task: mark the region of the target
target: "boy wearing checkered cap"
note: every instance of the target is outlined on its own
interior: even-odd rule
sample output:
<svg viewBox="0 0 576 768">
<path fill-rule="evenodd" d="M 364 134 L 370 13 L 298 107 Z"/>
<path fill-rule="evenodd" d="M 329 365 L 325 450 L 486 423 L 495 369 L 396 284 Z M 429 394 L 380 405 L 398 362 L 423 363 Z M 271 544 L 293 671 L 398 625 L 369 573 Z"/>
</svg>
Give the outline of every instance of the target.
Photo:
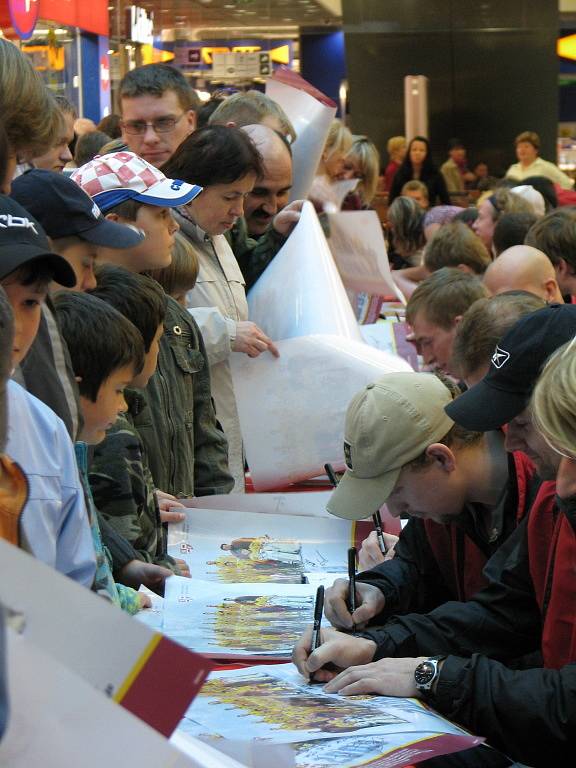
<svg viewBox="0 0 576 768">
<path fill-rule="evenodd" d="M 200 331 L 190 314 L 172 299 L 168 298 L 157 369 L 145 390 L 148 407 L 136 416 L 134 424 L 145 446 L 149 464 L 156 487 L 173 496 L 185 497 L 230 492 L 234 482 L 228 472 L 228 450 L 226 438 L 218 426 L 212 403 L 208 362 Z M 98 249 L 98 261 L 113 263 L 137 274 L 170 265 L 174 235 L 178 228 L 170 213 L 170 208 L 186 204 L 202 191 L 201 187 L 168 178 L 153 166 L 132 152 L 120 151 L 94 159 L 74 172 L 72 177 L 95 201 L 108 219 L 141 230 L 145 235 L 143 242 L 133 248 L 121 252 L 107 248 Z"/>
</svg>

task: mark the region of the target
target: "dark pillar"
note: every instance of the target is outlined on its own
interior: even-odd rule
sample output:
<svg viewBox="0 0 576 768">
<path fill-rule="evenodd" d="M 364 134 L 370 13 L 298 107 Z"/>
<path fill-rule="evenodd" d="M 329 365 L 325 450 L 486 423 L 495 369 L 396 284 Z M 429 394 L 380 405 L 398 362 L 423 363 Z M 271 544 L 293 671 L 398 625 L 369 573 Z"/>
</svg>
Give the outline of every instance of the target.
<svg viewBox="0 0 576 768">
<path fill-rule="evenodd" d="M 555 44 L 558 34 L 558 0 L 391 0 L 342 0 L 350 99 L 351 125 L 355 132 L 367 133 L 380 146 L 384 159 L 387 138 L 404 133 L 403 79 L 406 74 L 428 76 L 429 131 L 435 158 L 439 164 L 445 158 L 447 141 L 456 135 L 467 145 L 471 162 L 485 158 L 493 173 L 502 173 L 514 159 L 513 138 L 524 129 L 539 132 L 542 142 L 541 156 L 555 162 L 558 113 L 558 67 Z"/>
</svg>

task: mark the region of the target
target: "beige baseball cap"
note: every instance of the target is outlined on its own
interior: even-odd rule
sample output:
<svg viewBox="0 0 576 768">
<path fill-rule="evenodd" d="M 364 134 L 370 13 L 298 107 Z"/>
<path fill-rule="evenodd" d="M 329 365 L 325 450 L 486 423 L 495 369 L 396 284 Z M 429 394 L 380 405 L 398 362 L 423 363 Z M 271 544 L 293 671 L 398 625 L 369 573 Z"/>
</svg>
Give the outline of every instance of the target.
<svg viewBox="0 0 576 768">
<path fill-rule="evenodd" d="M 328 501 L 327 510 L 333 515 L 347 519 L 358 520 L 368 517 L 379 509 L 393 491 L 402 467 L 422 454 L 429 445 L 442 439 L 455 424 L 444 411 L 444 407 L 453 400 L 451 392 L 434 373 L 388 373 L 376 382 L 368 385 L 352 399 L 347 411 L 345 428 L 344 451 L 347 470 Z"/>
</svg>

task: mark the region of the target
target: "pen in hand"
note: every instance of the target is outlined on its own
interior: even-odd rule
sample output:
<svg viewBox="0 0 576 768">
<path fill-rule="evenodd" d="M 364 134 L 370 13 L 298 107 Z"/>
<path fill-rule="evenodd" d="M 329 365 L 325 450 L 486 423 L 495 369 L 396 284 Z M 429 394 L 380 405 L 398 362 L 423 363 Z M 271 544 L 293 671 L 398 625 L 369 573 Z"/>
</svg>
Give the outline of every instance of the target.
<svg viewBox="0 0 576 768">
<path fill-rule="evenodd" d="M 379 546 L 382 554 L 386 554 L 386 546 L 383 533 L 382 522 L 379 509 L 372 516 L 373 523 L 375 528 Z"/>
<path fill-rule="evenodd" d="M 324 586 L 320 585 L 317 589 L 314 607 L 314 618 L 310 653 L 314 652 L 321 644 L 321 623 L 323 614 L 324 602 Z M 311 683 L 315 683 L 314 677 L 314 673 L 311 673 L 309 681 Z"/>
<path fill-rule="evenodd" d="M 349 586 L 348 607 L 351 615 L 356 609 L 356 596 L 355 592 L 356 580 L 356 547 L 348 548 L 348 570 Z"/>
<path fill-rule="evenodd" d="M 338 486 L 339 480 L 335 473 L 333 468 L 330 463 L 325 463 L 324 468 L 326 473 L 332 486 L 335 488 Z"/>
</svg>

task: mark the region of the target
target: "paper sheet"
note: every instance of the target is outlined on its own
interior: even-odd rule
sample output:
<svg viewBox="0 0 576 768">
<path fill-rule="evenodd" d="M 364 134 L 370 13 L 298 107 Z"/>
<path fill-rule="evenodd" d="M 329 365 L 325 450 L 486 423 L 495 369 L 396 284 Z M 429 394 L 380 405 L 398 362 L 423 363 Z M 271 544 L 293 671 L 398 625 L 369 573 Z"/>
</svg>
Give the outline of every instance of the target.
<svg viewBox="0 0 576 768">
<path fill-rule="evenodd" d="M 333 517 L 325 508 L 332 491 L 311 491 L 309 492 L 281 493 L 254 493 L 197 497 L 190 499 L 178 499 L 186 506 L 190 508 L 221 510 L 229 510 L 267 514 L 320 517 L 326 517 L 333 521 Z"/>
<path fill-rule="evenodd" d="M 343 445 L 345 414 L 351 398 L 366 385 L 387 373 L 413 370 L 406 361 L 347 338 L 324 335 L 316 335 L 285 340 L 278 343 L 281 358 L 275 359 L 265 354 L 253 360 L 237 353 L 231 356 L 234 386 L 247 458 L 255 489 L 262 492 L 324 474 L 324 463 L 330 462 L 337 471 L 344 469 Z"/>
<path fill-rule="evenodd" d="M 180 752 L 157 733 L 103 694 L 95 689 L 63 664 L 36 647 L 34 643 L 8 629 L 7 636 L 7 659 L 10 707 L 8 727 L 0 746 L 0 765 L 9 768 L 97 768 L 116 768 L 129 764 L 144 768 L 212 768 L 202 757 L 202 749 L 193 761 Z M 194 741 L 188 753 L 193 754 Z M 90 654 L 90 646 L 84 652 Z"/>
<path fill-rule="evenodd" d="M 294 126 L 297 136 L 296 140 L 292 146 L 294 183 L 290 196 L 291 200 L 306 198 L 318 166 L 331 123 L 336 113 L 336 105 L 315 89 L 296 73 L 280 70 L 273 77 L 268 79 L 266 85 L 266 94 L 277 102 L 284 110 Z"/>
<path fill-rule="evenodd" d="M 329 333 L 357 340 L 361 339 L 357 322 L 317 216 L 311 203 L 307 202 L 303 207 L 300 220 L 282 248 L 248 294 L 249 318 L 262 328 L 274 341 L 317 333 Z"/>
<path fill-rule="evenodd" d="M 257 582 L 301 584 L 303 572 L 317 570 L 346 570 L 348 548 L 353 546 L 353 522 L 330 517 L 330 519 L 308 518 L 240 512 L 193 509 L 187 511 L 186 521 L 169 525 L 168 552 L 174 557 L 184 559 L 188 563 L 192 577 L 224 583 Z"/>
<path fill-rule="evenodd" d="M 264 658 L 289 659 L 294 645 L 312 620 L 316 588 L 300 584 L 223 584 L 173 576 L 166 580 L 164 611 L 164 634 L 186 647 L 215 658 L 239 658 L 253 659 Z"/>
<path fill-rule="evenodd" d="M 241 732 L 244 739 L 256 739 L 296 744 L 298 750 L 311 750 L 315 744 L 322 750 L 321 740 L 333 740 L 337 737 L 354 737 L 349 742 L 350 746 L 360 737 L 382 737 L 377 741 L 380 745 L 385 744 L 389 752 L 420 740 L 445 734 L 458 739 L 460 749 L 471 747 L 482 742 L 430 710 L 414 699 L 368 696 L 347 697 L 325 693 L 320 686 L 307 683 L 292 665 L 276 665 L 244 670 L 227 671 L 214 673 L 188 711 L 185 720 L 179 727 L 191 733 L 235 738 Z M 324 749 L 333 749 L 334 742 L 328 742 Z M 374 741 L 368 747 L 374 750 Z"/>
<path fill-rule="evenodd" d="M 355 291 L 384 296 L 401 296 L 392 278 L 381 223 L 375 210 L 348 211 L 329 214 L 328 218 L 330 235 L 328 241 L 331 251 L 345 287 Z"/>
</svg>

